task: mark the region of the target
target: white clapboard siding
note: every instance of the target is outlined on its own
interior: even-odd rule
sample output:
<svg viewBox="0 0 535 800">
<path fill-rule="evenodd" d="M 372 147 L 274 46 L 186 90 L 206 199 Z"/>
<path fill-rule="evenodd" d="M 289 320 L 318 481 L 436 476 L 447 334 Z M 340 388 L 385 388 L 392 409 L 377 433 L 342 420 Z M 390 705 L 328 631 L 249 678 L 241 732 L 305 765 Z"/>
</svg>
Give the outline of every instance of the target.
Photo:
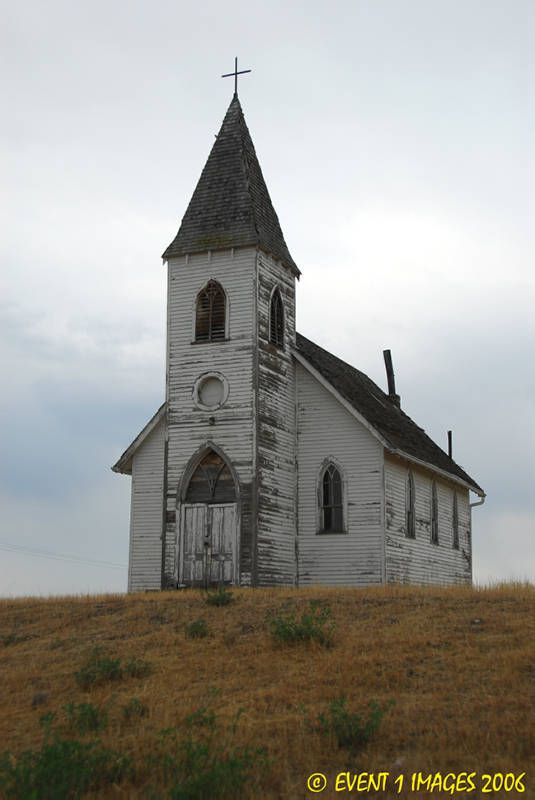
<svg viewBox="0 0 535 800">
<path fill-rule="evenodd" d="M 471 544 L 469 495 L 468 490 L 435 476 L 430 472 L 411 467 L 415 485 L 415 538 L 407 538 L 406 533 L 406 486 L 408 463 L 386 456 L 385 461 L 386 531 L 386 573 L 388 582 L 428 584 L 465 584 L 471 582 Z M 433 478 L 436 482 L 438 501 L 438 545 L 431 543 L 431 489 Z M 457 491 L 459 523 L 459 549 L 453 548 L 453 527 L 452 520 L 453 491 Z"/>
<path fill-rule="evenodd" d="M 296 449 L 295 370 L 291 349 L 295 344 L 295 277 L 290 271 L 260 251 L 257 261 L 257 317 L 258 329 L 256 422 L 257 464 L 257 562 L 256 577 L 259 585 L 294 585 L 296 581 L 296 555 L 295 548 L 296 526 Z M 279 288 L 284 310 L 284 347 L 279 349 L 269 342 L 270 306 L 274 288 Z"/>
<path fill-rule="evenodd" d="M 251 502 L 253 473 L 253 360 L 256 248 L 241 249 L 198 254 L 169 260 L 168 269 L 168 382 L 167 389 L 169 433 L 167 464 L 167 513 L 165 573 L 170 584 L 177 576 L 180 511 L 177 507 L 180 482 L 190 460 L 208 441 L 223 451 L 237 474 L 239 482 L 240 503 L 239 524 L 244 539 L 239 545 L 244 561 L 243 572 L 251 574 Z M 218 280 L 227 296 L 228 340 L 220 342 L 194 343 L 195 306 L 197 295 L 210 279 Z M 216 411 L 201 410 L 195 404 L 193 394 L 195 382 L 204 372 L 218 372 L 228 381 L 229 391 L 226 403 Z"/>
<path fill-rule="evenodd" d="M 128 584 L 129 591 L 160 589 L 161 579 L 163 490 L 164 446 L 165 427 L 163 419 L 152 431 L 135 452 L 132 464 L 132 488 L 129 573 Z"/>
<path fill-rule="evenodd" d="M 383 447 L 302 365 L 297 364 L 298 430 L 298 520 L 299 584 L 304 585 L 318 583 L 355 586 L 381 583 L 383 579 Z M 326 459 L 332 459 L 341 470 L 344 483 L 346 534 L 318 534 L 318 484 L 320 471 Z"/>
</svg>

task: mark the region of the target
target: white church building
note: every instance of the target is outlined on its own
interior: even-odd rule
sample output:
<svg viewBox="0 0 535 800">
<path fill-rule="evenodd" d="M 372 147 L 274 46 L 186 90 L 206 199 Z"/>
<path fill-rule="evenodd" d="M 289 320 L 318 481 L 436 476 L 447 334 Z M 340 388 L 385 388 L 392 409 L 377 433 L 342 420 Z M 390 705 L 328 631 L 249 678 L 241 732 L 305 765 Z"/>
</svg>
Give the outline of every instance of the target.
<svg viewBox="0 0 535 800">
<path fill-rule="evenodd" d="M 483 489 L 401 409 L 390 369 L 388 393 L 359 371 L 295 331 L 296 280 L 301 274 L 289 252 L 267 189 L 239 101 L 235 93 L 177 234 L 163 254 L 168 269 L 166 397 L 165 401 L 112 468 L 132 477 L 128 587 L 129 591 L 224 584 L 248 586 L 302 586 L 314 584 L 361 586 L 391 582 L 434 584 L 470 583 L 472 578 L 471 506 L 484 502 Z M 481 499 L 470 503 L 471 491 Z"/>
</svg>

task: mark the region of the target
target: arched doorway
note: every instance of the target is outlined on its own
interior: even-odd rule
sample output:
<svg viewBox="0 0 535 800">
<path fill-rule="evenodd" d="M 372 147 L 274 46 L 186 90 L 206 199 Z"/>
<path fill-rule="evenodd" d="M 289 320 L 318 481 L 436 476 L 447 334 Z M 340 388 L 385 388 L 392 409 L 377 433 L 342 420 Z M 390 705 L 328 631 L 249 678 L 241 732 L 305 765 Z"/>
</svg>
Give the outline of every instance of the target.
<svg viewBox="0 0 535 800">
<path fill-rule="evenodd" d="M 220 454 L 210 448 L 203 456 L 194 468 L 183 491 L 179 553 L 179 585 L 196 586 L 209 586 L 238 583 L 237 491 L 234 478 L 228 464 Z"/>
</svg>

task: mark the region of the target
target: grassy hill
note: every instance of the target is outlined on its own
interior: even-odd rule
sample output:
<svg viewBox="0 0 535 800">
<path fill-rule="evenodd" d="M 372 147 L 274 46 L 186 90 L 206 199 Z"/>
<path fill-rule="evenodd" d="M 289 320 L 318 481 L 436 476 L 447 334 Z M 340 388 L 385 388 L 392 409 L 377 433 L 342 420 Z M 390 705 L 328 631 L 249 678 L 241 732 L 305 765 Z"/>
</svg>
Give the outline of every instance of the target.
<svg viewBox="0 0 535 800">
<path fill-rule="evenodd" d="M 0 600 L 0 752 L 0 796 L 30 798 L 96 797 L 101 798 L 261 798 L 350 797 L 453 798 L 516 797 L 481 774 L 528 774 L 516 784 L 525 797 L 535 797 L 535 587 L 508 585 L 491 589 L 388 587 L 365 589 L 235 590 L 227 605 L 196 590 L 136 595 Z M 412 792 L 411 774 L 473 773 L 474 789 L 458 783 L 454 794 L 438 780 Z M 351 773 L 386 773 L 386 790 L 361 778 L 360 791 L 336 791 L 336 775 L 347 770 Z M 328 787 L 321 793 L 306 790 L 311 773 L 324 773 Z M 401 791 L 394 780 L 404 775 Z"/>
</svg>

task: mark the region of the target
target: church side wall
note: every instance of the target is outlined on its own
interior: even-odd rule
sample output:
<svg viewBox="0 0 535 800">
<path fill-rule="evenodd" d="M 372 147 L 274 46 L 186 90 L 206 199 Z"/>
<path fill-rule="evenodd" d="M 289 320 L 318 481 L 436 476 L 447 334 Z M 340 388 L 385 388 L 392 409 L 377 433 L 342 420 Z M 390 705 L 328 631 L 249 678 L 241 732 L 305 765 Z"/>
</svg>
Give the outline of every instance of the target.
<svg viewBox="0 0 535 800">
<path fill-rule="evenodd" d="M 170 260 L 168 267 L 168 435 L 165 570 L 165 585 L 176 585 L 177 575 L 180 508 L 177 492 L 184 472 L 192 456 L 209 442 L 214 444 L 224 452 L 238 476 L 240 497 L 240 579 L 243 584 L 251 581 L 253 524 L 251 504 L 253 493 L 253 383 L 252 379 L 256 248 L 200 254 Z M 228 340 L 220 342 L 194 343 L 195 300 L 199 292 L 211 278 L 223 285 L 227 298 Z M 193 390 L 197 378 L 205 372 L 220 372 L 228 382 L 229 392 L 227 402 L 217 411 L 200 410 L 194 403 Z"/>
<path fill-rule="evenodd" d="M 296 488 L 295 376 L 291 349 L 295 344 L 295 279 L 292 273 L 264 253 L 259 252 L 257 263 L 257 289 L 258 359 L 256 371 L 257 389 L 257 412 L 256 416 L 258 504 L 257 561 L 256 577 L 259 585 L 294 585 L 296 581 L 296 516 L 295 512 Z M 279 288 L 284 308 L 284 349 L 278 348 L 269 342 L 270 304 L 274 288 Z"/>
<path fill-rule="evenodd" d="M 298 430 L 298 510 L 299 585 L 307 585 L 317 583 L 359 586 L 381 583 L 383 579 L 383 447 L 302 365 L 297 364 Z M 341 470 L 344 487 L 346 533 L 319 533 L 319 475 L 326 460 L 332 460 Z"/>
<path fill-rule="evenodd" d="M 387 582 L 426 584 L 470 584 L 472 578 L 469 491 L 436 477 L 438 505 L 438 545 L 431 543 L 431 493 L 433 476 L 429 473 L 411 466 L 415 485 L 415 538 L 406 538 L 406 486 L 408 463 L 386 456 L 385 461 L 386 532 L 386 562 Z M 459 530 L 459 550 L 453 547 L 453 491 L 457 491 Z"/>
<path fill-rule="evenodd" d="M 165 426 L 162 420 L 135 452 L 132 464 L 132 489 L 128 591 L 137 591 L 161 589 L 161 546 L 163 487 L 164 439 Z"/>
</svg>

